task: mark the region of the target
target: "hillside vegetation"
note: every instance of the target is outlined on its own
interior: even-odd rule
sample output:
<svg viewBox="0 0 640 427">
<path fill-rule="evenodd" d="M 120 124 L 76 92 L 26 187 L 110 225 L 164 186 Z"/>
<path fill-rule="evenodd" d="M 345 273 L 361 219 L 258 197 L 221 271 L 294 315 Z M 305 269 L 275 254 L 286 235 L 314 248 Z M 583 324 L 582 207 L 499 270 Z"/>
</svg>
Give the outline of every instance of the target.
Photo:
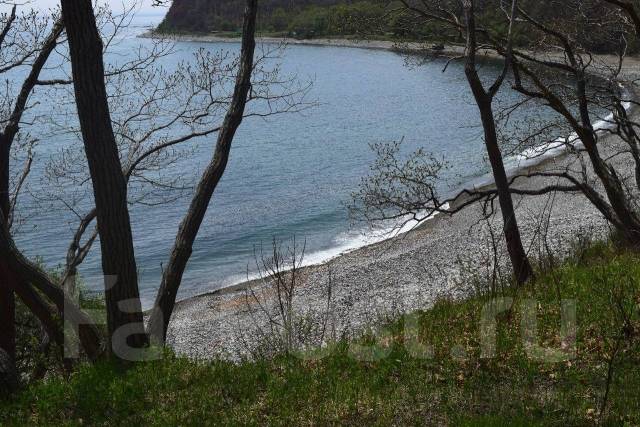
<svg viewBox="0 0 640 427">
<path fill-rule="evenodd" d="M 0 424 L 5 425 L 125 425 L 325 425 L 334 423 L 352 425 L 423 425 L 427 424 L 480 425 L 589 425 L 601 422 L 605 425 L 638 425 L 640 421 L 640 369 L 640 256 L 600 244 L 583 251 L 557 268 L 542 273 L 536 282 L 521 290 L 507 289 L 499 295 L 513 298 L 512 308 L 497 315 L 495 357 L 482 358 L 479 326 L 483 310 L 496 294 L 491 291 L 462 302 L 442 300 L 429 310 L 419 313 L 419 342 L 433 345 L 433 356 L 418 358 L 412 345 L 403 345 L 403 321 L 390 324 L 387 338 L 378 340 L 381 346 L 368 362 L 354 357 L 354 343 L 340 342 L 329 356 L 319 360 L 304 360 L 291 356 L 238 364 L 220 361 L 198 363 L 170 355 L 160 361 L 138 364 L 125 371 L 110 363 L 82 368 L 68 378 L 54 377 L 23 392 L 12 401 L 0 404 Z M 531 299 L 537 316 L 536 343 L 568 354 L 564 360 L 544 361 L 524 343 L 522 333 L 523 309 Z M 571 343 L 562 347 L 560 323 L 563 301 L 575 300 L 577 333 L 574 355 Z M 366 345 L 374 341 L 372 336 L 359 342 Z"/>
<path fill-rule="evenodd" d="M 296 35 L 303 38 L 316 36 L 354 34 L 364 26 L 373 31 L 379 31 L 375 28 L 384 12 L 384 3 L 379 0 L 361 1 L 327 0 L 268 0 L 260 3 L 260 14 L 258 22 L 260 31 L 265 32 Z M 243 3 L 230 0 L 175 0 L 158 30 L 162 32 L 181 33 L 238 32 L 241 31 Z"/>
<path fill-rule="evenodd" d="M 382 0 L 267 0 L 259 3 L 258 31 L 264 35 L 293 37 L 303 39 L 318 37 L 347 37 L 395 40 L 423 40 L 439 43 L 463 42 L 460 33 L 443 24 L 427 21 L 404 10 L 398 2 Z M 230 0 L 174 0 L 165 18 L 156 30 L 161 33 L 198 34 L 218 33 L 224 36 L 238 36 L 241 31 L 243 6 L 241 2 Z M 585 22 L 578 38 L 596 52 L 607 53 L 616 52 L 618 48 L 616 35 L 605 34 L 599 25 Z M 485 26 L 500 34 L 506 35 L 503 13 L 497 0 L 485 0 L 479 7 L 478 18 Z M 514 37 L 516 44 L 523 47 L 532 47 L 544 39 L 544 35 L 529 31 L 523 34 L 516 33 Z M 549 14 L 556 19 L 562 19 L 563 10 L 551 10 L 540 3 L 527 0 L 522 2 L 528 9 L 542 16 Z M 628 52 L 638 52 L 639 47 L 636 39 L 628 40 Z M 599 15 L 599 10 L 589 10 L 590 14 Z"/>
</svg>

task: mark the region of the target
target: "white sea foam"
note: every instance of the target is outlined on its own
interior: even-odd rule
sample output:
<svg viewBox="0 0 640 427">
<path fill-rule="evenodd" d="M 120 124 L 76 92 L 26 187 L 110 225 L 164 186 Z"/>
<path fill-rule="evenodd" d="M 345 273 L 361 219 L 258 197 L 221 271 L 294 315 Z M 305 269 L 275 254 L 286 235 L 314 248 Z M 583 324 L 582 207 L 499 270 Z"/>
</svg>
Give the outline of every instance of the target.
<svg viewBox="0 0 640 427">
<path fill-rule="evenodd" d="M 350 231 L 339 234 L 334 240 L 335 245 L 329 248 L 305 254 L 301 267 L 320 265 L 340 256 L 360 248 L 402 235 L 435 217 L 439 213 L 435 213 L 421 220 L 412 219 L 407 221 L 400 221 L 375 230 L 367 229 Z M 566 137 L 560 137 L 551 142 L 527 149 L 515 156 L 505 159 L 505 166 L 507 174 L 511 177 L 527 168 L 537 165 L 548 159 L 557 157 L 572 148 L 580 149 L 584 147 L 576 132 Z M 259 278 L 258 272 L 242 276 L 238 275 L 232 276 L 224 281 L 220 289 L 239 284 L 248 280 L 254 280 Z M 493 178 L 490 172 L 471 181 L 461 188 L 471 189 L 484 186 L 493 183 Z M 594 123 L 594 129 L 598 134 L 614 127 L 613 118 L 613 112 L 605 118 Z M 623 106 L 628 112 L 632 106 L 632 102 L 624 102 Z M 450 206 L 446 204 L 441 209 L 446 209 Z M 624 93 L 626 98 L 630 93 Z"/>
<path fill-rule="evenodd" d="M 552 141 L 538 146 L 529 148 L 518 154 L 505 159 L 505 168 L 508 176 L 512 177 L 526 169 L 539 164 L 549 159 L 558 157 L 571 149 L 581 149 L 585 147 L 578 136 L 575 132 L 565 137 L 559 137 Z M 594 130 L 600 134 L 607 130 L 612 129 L 616 126 L 613 120 L 613 113 L 611 113 L 604 118 L 598 121 L 593 124 Z M 492 174 L 490 172 L 473 180 L 464 188 L 471 189 L 492 184 L 494 182 Z M 632 106 L 632 102 L 628 101 L 622 103 L 623 108 L 628 112 Z M 626 98 L 631 95 L 625 90 L 623 96 Z"/>
<path fill-rule="evenodd" d="M 369 228 L 358 230 L 349 231 L 341 233 L 333 239 L 334 245 L 329 248 L 320 250 L 305 254 L 300 267 L 314 266 L 323 264 L 335 258 L 366 246 L 381 242 L 388 239 L 401 236 L 410 231 L 434 218 L 438 215 L 438 211 L 420 220 L 413 219 L 409 219 L 388 224 L 384 227 L 373 230 Z M 252 281 L 260 278 L 260 274 L 256 272 L 248 272 L 250 274 L 229 276 L 218 289 L 222 289 L 240 284 L 246 281 Z M 445 210 L 449 208 L 449 204 L 444 204 L 441 208 Z"/>
<path fill-rule="evenodd" d="M 422 220 L 413 220 L 388 225 L 384 228 L 376 230 L 365 230 L 346 232 L 336 237 L 334 241 L 336 245 L 331 248 L 311 253 L 306 256 L 303 265 L 305 266 L 322 264 L 336 257 L 360 248 L 386 240 L 407 233 L 423 223 L 435 217 L 436 213 Z M 556 157 L 566 152 L 572 147 L 578 149 L 583 148 L 583 144 L 575 132 L 566 137 L 560 137 L 548 143 L 528 149 L 519 154 L 505 160 L 505 167 L 509 176 L 513 176 L 525 169 L 539 164 L 548 159 Z M 604 118 L 594 123 L 594 130 L 599 133 L 615 127 L 613 112 Z M 493 174 L 489 173 L 473 181 L 462 188 L 470 188 L 487 185 L 493 182 Z M 623 102 L 623 106 L 628 112 L 632 106 L 632 102 Z M 630 93 L 626 92 L 622 96 L 629 97 Z M 443 209 L 449 208 L 447 204 Z"/>
<path fill-rule="evenodd" d="M 400 236 L 414 229 L 435 217 L 437 213 L 433 214 L 420 220 L 412 219 L 406 220 L 393 224 L 387 224 L 386 227 L 373 230 L 367 229 L 345 232 L 338 235 L 334 240 L 335 245 L 331 248 L 314 252 L 305 256 L 303 264 L 305 266 L 316 265 L 324 263 L 336 257 L 363 247 L 377 243 L 392 238 Z M 448 204 L 441 209 L 448 209 Z"/>
</svg>

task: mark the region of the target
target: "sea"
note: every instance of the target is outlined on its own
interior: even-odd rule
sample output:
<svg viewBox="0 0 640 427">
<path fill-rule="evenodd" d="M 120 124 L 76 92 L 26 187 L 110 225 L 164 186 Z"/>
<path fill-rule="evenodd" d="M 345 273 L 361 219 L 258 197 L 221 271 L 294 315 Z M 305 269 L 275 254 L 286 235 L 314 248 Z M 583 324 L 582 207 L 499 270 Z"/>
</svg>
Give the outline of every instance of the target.
<svg viewBox="0 0 640 427">
<path fill-rule="evenodd" d="M 402 156 L 420 149 L 449 164 L 441 177 L 442 195 L 485 180 L 489 169 L 484 148 L 480 120 L 460 62 L 446 63 L 444 59 L 420 60 L 390 51 L 340 47 L 291 45 L 278 50 L 278 56 L 269 60 L 267 66 L 279 68 L 279 75 L 310 85 L 305 100 L 309 105 L 300 112 L 264 117 L 245 118 L 233 143 L 227 170 L 215 193 L 199 233 L 180 290 L 180 299 L 209 292 L 252 278 L 256 273 L 256 256 L 275 239 L 285 246 L 296 240 L 298 247 L 305 246 L 304 264 L 322 263 L 340 254 L 395 235 L 397 223 L 371 225 L 350 217 L 348 208 L 364 177 L 370 174 L 375 157 L 371 145 L 401 141 Z M 77 132 L 71 132 L 63 125 L 76 123 L 74 106 L 69 97 L 52 98 L 48 90 L 38 89 L 26 121 L 35 118 L 22 131 L 38 143 L 33 147 L 34 163 L 19 203 L 20 223 L 15 232 L 18 248 L 50 270 L 64 265 L 68 245 L 82 215 L 91 206 L 91 193 L 87 181 L 56 176 L 56 166 L 73 163 L 78 176 L 86 175 L 85 160 L 71 155 L 82 143 Z M 130 209 L 143 305 L 148 308 L 152 304 L 180 222 L 189 206 L 192 189 L 212 155 L 216 135 L 191 140 L 177 160 L 166 166 L 165 174 L 179 174 L 185 186 L 174 199 L 161 203 L 131 204 Z M 151 48 L 153 40 L 137 37 L 162 19 L 161 14 L 137 16 L 115 40 L 104 60 L 108 63 L 121 63 L 141 49 Z M 176 42 L 171 54 L 158 60 L 158 65 L 170 70 L 181 61 L 188 63 L 198 51 L 223 52 L 232 60 L 240 51 L 237 43 Z M 102 286 L 99 248 L 97 243 L 79 270 L 87 290 L 99 292 Z M 554 118 L 537 108 L 524 106 L 507 126 Z M 495 107 L 502 108 L 521 101 L 508 87 L 499 94 Z M 488 62 L 482 66 L 483 77 L 489 80 L 500 72 L 500 64 Z M 130 199 L 136 199 L 142 189 L 131 188 Z M 13 173 L 19 174 L 21 166 L 19 153 Z M 60 72 L 53 67 L 44 74 Z"/>
</svg>

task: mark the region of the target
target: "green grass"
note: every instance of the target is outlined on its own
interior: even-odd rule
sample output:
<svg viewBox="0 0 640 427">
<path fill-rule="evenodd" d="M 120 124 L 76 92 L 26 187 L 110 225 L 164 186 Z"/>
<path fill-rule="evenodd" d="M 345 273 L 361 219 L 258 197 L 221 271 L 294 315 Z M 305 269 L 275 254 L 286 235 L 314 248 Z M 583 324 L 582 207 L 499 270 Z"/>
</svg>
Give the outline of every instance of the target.
<svg viewBox="0 0 640 427">
<path fill-rule="evenodd" d="M 568 262 L 521 290 L 508 290 L 505 296 L 513 298 L 513 309 L 498 315 L 496 357 L 482 359 L 479 320 L 490 296 L 477 297 L 460 302 L 440 301 L 432 309 L 418 314 L 420 340 L 433 345 L 434 355 L 429 359 L 413 358 L 403 344 L 403 320 L 390 324 L 381 352 L 387 356 L 375 361 L 356 361 L 349 343 L 339 343 L 330 356 L 320 360 L 303 360 L 293 357 L 237 365 L 221 361 L 198 363 L 168 355 L 163 360 L 138 364 L 125 371 L 110 363 L 82 367 L 68 379 L 52 378 L 25 390 L 12 401 L 0 404 L 0 425 L 46 424 L 139 425 L 311 425 L 340 424 L 363 425 L 410 425 L 443 424 L 470 426 L 557 425 L 640 425 L 640 256 L 599 245 L 584 255 L 580 261 Z M 574 360 L 553 363 L 534 360 L 528 354 L 521 338 L 522 307 L 526 299 L 536 299 L 538 344 L 560 347 L 561 299 L 576 300 L 577 352 Z M 620 345 L 615 359 L 608 403 L 604 416 L 600 414 L 610 359 L 617 341 Z"/>
</svg>

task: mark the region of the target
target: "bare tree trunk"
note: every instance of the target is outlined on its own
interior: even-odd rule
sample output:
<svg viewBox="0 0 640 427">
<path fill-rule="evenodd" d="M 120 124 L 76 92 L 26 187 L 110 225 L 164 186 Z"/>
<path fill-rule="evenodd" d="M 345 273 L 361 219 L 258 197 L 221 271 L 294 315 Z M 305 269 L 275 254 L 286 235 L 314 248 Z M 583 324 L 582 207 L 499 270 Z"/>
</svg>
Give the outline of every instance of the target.
<svg viewBox="0 0 640 427">
<path fill-rule="evenodd" d="M 4 350 L 11 359 L 15 359 L 16 351 L 15 303 L 15 296 L 13 290 L 15 283 L 13 282 L 14 278 L 9 268 L 4 259 L 0 260 L 0 348 Z M 9 212 L 9 175 L 10 153 L 10 146 L 4 135 L 0 135 L 0 210 L 6 219 Z"/>
<path fill-rule="evenodd" d="M 41 296 L 28 285 L 20 282 L 7 263 L 3 262 L 0 266 L 0 277 L 6 278 L 9 291 L 19 297 L 25 305 L 38 319 L 44 328 L 48 336 L 56 342 L 60 347 L 64 346 L 64 337 L 62 327 L 60 322 L 56 321 L 48 304 L 43 300 Z M 6 347 L 1 346 L 11 357 L 15 358 L 15 347 L 11 353 Z M 10 332 L 14 334 L 13 339 L 13 343 L 15 346 L 15 318 Z M 0 327 L 4 328 L 9 326 L 4 324 Z M 15 303 L 12 312 L 15 313 Z M 14 297 L 12 301 L 14 304 Z"/>
<path fill-rule="evenodd" d="M 64 335 L 61 322 L 55 320 L 53 312 L 50 307 L 32 287 L 23 283 L 13 289 L 15 293 L 25 305 L 38 319 L 49 337 L 62 348 L 64 345 Z"/>
<path fill-rule="evenodd" d="M 509 63 L 508 57 L 504 74 L 489 91 L 485 90 L 476 68 L 476 52 L 477 46 L 476 35 L 475 12 L 473 0 L 465 0 L 465 11 L 467 27 L 467 39 L 465 73 L 480 112 L 484 133 L 485 144 L 498 194 L 504 225 L 503 231 L 517 284 L 523 284 L 533 276 L 533 271 L 523 246 L 515 212 L 511 193 L 509 189 L 509 181 L 505 169 L 502 154 L 498 142 L 494 115 L 492 105 L 494 97 L 508 69 Z"/>
<path fill-rule="evenodd" d="M 14 284 L 12 281 L 13 277 L 10 273 L 8 265 L 2 260 L 0 263 L 0 348 L 6 352 L 11 358 L 15 358 L 16 352 L 16 338 L 15 315 L 15 298 L 13 290 Z"/>
<path fill-rule="evenodd" d="M 10 207 L 9 185 L 10 175 L 9 177 L 10 157 L 10 153 L 11 147 L 9 142 L 3 133 L 0 133 L 0 211 L 4 214 L 4 218 L 8 218 Z"/>
<path fill-rule="evenodd" d="M 112 342 L 112 337 L 117 330 L 126 326 L 132 333 L 128 340 L 129 347 L 138 348 L 146 346 L 148 342 L 144 329 L 138 285 L 137 272 L 127 200 L 126 184 L 112 127 L 104 78 L 103 49 L 102 42 L 97 28 L 91 0 L 62 0 L 62 13 L 68 36 L 77 108 L 90 172 L 92 179 L 102 254 L 102 265 L 105 278 L 105 289 L 110 350 L 116 350 L 113 345 L 120 346 L 125 344 Z M 109 276 L 115 279 L 115 285 L 109 282 Z"/>
<path fill-rule="evenodd" d="M 619 229 L 629 242 L 636 244 L 640 241 L 640 219 L 635 211 L 620 179 L 614 169 L 603 160 L 597 145 L 597 134 L 593 127 L 590 113 L 586 79 L 583 72 L 579 72 L 576 77 L 577 83 L 576 88 L 579 104 L 580 118 L 582 122 L 582 129 L 576 129 L 585 147 L 595 172 L 602 183 L 612 208 L 618 217 Z"/>
<path fill-rule="evenodd" d="M 526 96 L 545 100 L 551 108 L 563 116 L 584 145 L 592 167 L 606 193 L 606 200 L 592 187 L 586 183 L 581 184 L 581 190 L 585 195 L 630 243 L 637 245 L 640 241 L 640 217 L 633 206 L 632 197 L 628 193 L 624 183 L 615 170 L 601 155 L 598 148 L 598 135 L 591 122 L 590 105 L 597 105 L 601 101 L 592 99 L 587 90 L 587 70 L 591 65 L 592 53 L 588 51 L 580 53 L 582 49 L 575 45 L 575 37 L 564 33 L 564 29 L 549 26 L 523 11 L 524 21 L 539 30 L 562 47 L 566 63 L 546 62 L 527 57 L 532 62 L 553 69 L 562 69 L 570 72 L 575 80 L 575 93 L 578 103 L 578 115 L 574 114 L 562 97 L 556 94 L 550 85 L 544 83 L 537 71 L 517 61 L 514 71 L 516 78 L 515 88 Z M 633 5 L 624 1 L 612 0 L 604 0 L 619 7 L 635 22 L 638 16 Z M 520 73 L 526 75 L 536 87 L 535 91 L 528 90 L 522 85 Z M 636 143 L 627 141 L 630 146 L 630 152 L 634 159 L 638 159 Z M 625 53 L 623 49 L 620 53 L 618 70 L 614 73 L 616 77 L 620 72 Z M 624 119 L 616 118 L 614 113 L 614 120 L 624 133 Z M 555 42 L 548 46 L 556 48 Z M 616 109 L 624 110 L 620 104 Z M 601 93 L 595 97 L 602 97 Z"/>
<path fill-rule="evenodd" d="M 599 154 L 596 142 L 593 137 L 593 133 L 588 132 L 582 139 L 594 170 L 603 186 L 611 207 L 615 214 L 617 221 L 613 222 L 615 226 L 629 243 L 636 244 L 640 243 L 640 219 L 635 211 L 615 170 L 605 163 Z"/>
<path fill-rule="evenodd" d="M 15 284 L 15 278 L 4 258 L 0 260 L 0 399 L 14 393 L 18 386 L 15 360 L 16 350 L 15 295 L 13 291 Z M 10 147 L 2 134 L 0 140 L 0 213 L 4 218 L 9 211 L 9 155 Z M 0 226 L 5 226 L 2 220 Z"/>
<path fill-rule="evenodd" d="M 511 193 L 509 187 L 509 181 L 504 166 L 502 154 L 498 144 L 494 117 L 491 102 L 483 101 L 477 99 L 481 114 L 485 137 L 485 144 L 492 170 L 495 183 L 504 224 L 503 230 L 511 263 L 514 270 L 514 274 L 518 284 L 523 284 L 534 274 L 523 246 L 514 207 Z"/>
<path fill-rule="evenodd" d="M 219 133 L 213 158 L 204 173 L 200 181 L 187 213 L 180 226 L 159 290 L 149 324 L 149 332 L 155 341 L 164 343 L 168 327 L 184 271 L 191 255 L 193 245 L 214 192 L 225 171 L 228 160 L 232 142 L 236 132 L 241 123 L 250 89 L 253 66 L 253 59 L 255 48 L 255 36 L 257 5 L 257 0 L 247 0 L 244 17 L 243 37 L 239 70 L 236 81 L 233 97 L 222 127 Z"/>
</svg>

